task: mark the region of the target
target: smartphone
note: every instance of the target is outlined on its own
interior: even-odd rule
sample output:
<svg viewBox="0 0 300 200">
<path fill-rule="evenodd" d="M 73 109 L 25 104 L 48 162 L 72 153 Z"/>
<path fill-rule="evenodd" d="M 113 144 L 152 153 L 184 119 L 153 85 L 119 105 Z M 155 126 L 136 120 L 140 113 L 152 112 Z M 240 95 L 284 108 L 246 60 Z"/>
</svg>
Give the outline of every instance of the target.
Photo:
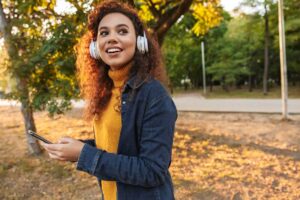
<svg viewBox="0 0 300 200">
<path fill-rule="evenodd" d="M 38 139 L 48 144 L 52 144 L 53 143 L 43 137 L 34 132 L 30 130 L 29 129 L 28 134 L 36 138 L 37 139 Z"/>
</svg>

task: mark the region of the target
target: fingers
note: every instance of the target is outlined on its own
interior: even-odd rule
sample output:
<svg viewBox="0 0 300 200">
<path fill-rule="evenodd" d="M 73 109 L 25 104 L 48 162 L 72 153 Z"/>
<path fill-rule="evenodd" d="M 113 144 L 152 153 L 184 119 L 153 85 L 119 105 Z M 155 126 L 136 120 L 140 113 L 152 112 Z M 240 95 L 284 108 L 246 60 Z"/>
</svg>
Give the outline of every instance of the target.
<svg viewBox="0 0 300 200">
<path fill-rule="evenodd" d="M 59 139 L 58 142 L 59 144 L 63 144 L 70 143 L 74 140 L 73 139 L 69 137 L 63 137 Z"/>
<path fill-rule="evenodd" d="M 62 158 L 62 153 L 61 150 L 63 149 L 56 144 L 49 144 L 43 143 L 42 145 L 44 148 L 48 153 L 50 157 L 51 158 L 60 160 L 64 160 Z"/>
<path fill-rule="evenodd" d="M 49 144 L 42 142 L 40 142 L 41 146 L 43 146 L 46 151 L 47 151 L 50 158 L 62 161 L 66 161 L 67 160 L 64 156 L 63 150 L 63 146 L 66 144 Z"/>
<path fill-rule="evenodd" d="M 48 153 L 50 158 L 63 161 L 75 161 L 78 159 L 78 155 L 80 152 L 84 144 L 85 143 L 79 142 L 79 141 L 72 138 L 67 137 L 63 137 L 57 142 L 59 143 L 53 144 L 41 143 L 41 144 L 45 149 Z"/>
<path fill-rule="evenodd" d="M 43 146 L 45 148 L 48 150 L 53 151 L 61 151 L 63 147 L 63 144 L 48 144 L 44 143 Z"/>
<path fill-rule="evenodd" d="M 38 141 L 40 145 L 44 147 L 44 144 L 47 144 L 45 142 L 38 140 L 40 141 Z"/>
<path fill-rule="evenodd" d="M 50 157 L 50 158 L 54 159 L 61 160 L 65 161 L 66 159 L 64 156 L 64 154 L 62 152 L 58 151 L 47 150 Z"/>
<path fill-rule="evenodd" d="M 50 158 L 59 160 L 63 161 L 67 160 L 63 157 L 59 156 L 54 153 L 48 153 Z"/>
</svg>

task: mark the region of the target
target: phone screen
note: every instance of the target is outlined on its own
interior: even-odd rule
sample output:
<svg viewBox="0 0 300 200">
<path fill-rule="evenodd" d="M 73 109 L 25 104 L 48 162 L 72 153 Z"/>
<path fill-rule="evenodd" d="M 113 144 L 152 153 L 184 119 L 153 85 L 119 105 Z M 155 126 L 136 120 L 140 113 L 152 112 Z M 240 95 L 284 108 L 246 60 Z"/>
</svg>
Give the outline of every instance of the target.
<svg viewBox="0 0 300 200">
<path fill-rule="evenodd" d="M 37 139 L 38 139 L 48 144 L 52 144 L 53 143 L 43 137 L 34 132 L 30 130 L 29 129 L 28 134 L 29 134 Z"/>
</svg>

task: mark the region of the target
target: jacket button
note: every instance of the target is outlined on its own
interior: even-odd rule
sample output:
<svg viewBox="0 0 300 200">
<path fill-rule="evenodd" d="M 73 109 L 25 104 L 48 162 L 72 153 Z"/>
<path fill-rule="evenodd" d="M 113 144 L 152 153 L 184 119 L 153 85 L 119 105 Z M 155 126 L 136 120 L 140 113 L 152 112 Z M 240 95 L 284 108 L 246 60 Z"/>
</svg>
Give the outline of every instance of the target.
<svg viewBox="0 0 300 200">
<path fill-rule="evenodd" d="M 122 104 L 125 105 L 126 103 L 126 101 L 123 101 Z"/>
</svg>

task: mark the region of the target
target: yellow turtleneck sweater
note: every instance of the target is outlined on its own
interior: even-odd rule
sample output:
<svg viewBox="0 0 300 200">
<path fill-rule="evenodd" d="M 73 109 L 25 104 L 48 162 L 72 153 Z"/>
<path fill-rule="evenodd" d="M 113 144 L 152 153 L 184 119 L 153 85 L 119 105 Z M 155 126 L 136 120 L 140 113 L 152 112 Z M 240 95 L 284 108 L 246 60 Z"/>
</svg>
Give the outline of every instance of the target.
<svg viewBox="0 0 300 200">
<path fill-rule="evenodd" d="M 117 153 L 117 150 L 119 142 L 121 127 L 122 123 L 121 122 L 121 115 L 120 111 L 121 101 L 121 90 L 124 83 L 127 79 L 129 73 L 130 67 L 126 67 L 119 70 L 114 71 L 110 70 L 108 74 L 111 79 L 113 80 L 114 86 L 112 90 L 112 95 L 110 100 L 106 108 L 99 119 L 95 118 L 93 123 L 95 134 L 95 140 L 97 148 L 104 150 L 110 153 Z M 102 189 L 105 200 L 116 200 L 117 188 L 115 181 L 101 181 Z"/>
</svg>

